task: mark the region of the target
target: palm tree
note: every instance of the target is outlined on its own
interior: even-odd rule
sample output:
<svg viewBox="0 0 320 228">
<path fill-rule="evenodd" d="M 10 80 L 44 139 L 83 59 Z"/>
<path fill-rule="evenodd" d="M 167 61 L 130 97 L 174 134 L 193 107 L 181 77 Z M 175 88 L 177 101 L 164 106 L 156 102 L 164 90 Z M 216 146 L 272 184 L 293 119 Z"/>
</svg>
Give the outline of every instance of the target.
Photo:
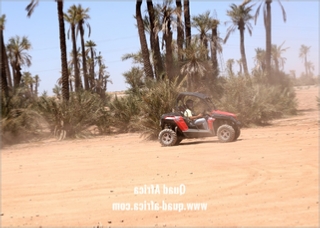
<svg viewBox="0 0 320 228">
<path fill-rule="evenodd" d="M 27 91 L 28 97 L 34 96 L 33 95 L 33 86 L 34 80 L 30 72 L 23 72 L 22 79 L 24 83 L 24 85 Z"/>
<path fill-rule="evenodd" d="M 75 90 L 76 92 L 80 90 L 81 86 L 80 79 L 80 74 L 78 64 L 77 52 L 76 35 L 76 25 L 77 25 L 79 21 L 77 15 L 77 7 L 76 5 L 72 5 L 64 15 L 64 20 L 70 24 L 70 27 L 68 31 L 68 38 L 71 30 L 72 47 L 73 46 L 72 50 L 73 56 L 74 71 L 75 79 Z"/>
<path fill-rule="evenodd" d="M 295 80 L 296 78 L 296 71 L 294 70 L 290 70 L 289 73 L 291 78 Z"/>
<path fill-rule="evenodd" d="M 68 70 L 68 77 L 69 83 L 68 81 L 69 87 L 69 92 L 71 92 L 71 93 L 75 91 L 73 91 L 74 77 L 73 72 L 73 68 L 69 63 Z M 62 84 L 62 77 L 61 77 L 59 78 L 58 78 L 57 82 L 60 87 Z"/>
<path fill-rule="evenodd" d="M 36 75 L 34 76 L 35 90 L 35 96 L 38 97 L 38 91 L 40 79 L 38 75 Z"/>
<path fill-rule="evenodd" d="M 185 75 L 187 78 L 188 91 L 193 91 L 197 90 L 198 83 L 200 80 L 205 74 L 206 69 L 205 66 L 206 62 L 202 57 L 206 50 L 201 43 L 200 43 L 198 38 L 195 38 L 190 44 L 183 52 L 185 59 L 182 66 L 181 70 L 181 74 Z"/>
<path fill-rule="evenodd" d="M 282 57 L 282 53 L 286 51 L 289 47 L 285 48 L 282 48 L 284 41 L 280 46 L 274 45 L 272 45 L 272 59 L 274 63 L 276 72 L 278 72 L 283 69 L 286 59 L 285 57 Z"/>
<path fill-rule="evenodd" d="M 256 54 L 254 58 L 255 64 L 255 70 L 259 70 L 263 72 L 264 72 L 266 67 L 265 58 L 266 53 L 264 49 L 258 48 L 255 49 Z"/>
<path fill-rule="evenodd" d="M 74 66 L 74 62 L 73 58 L 74 58 L 73 50 L 70 54 L 70 61 L 68 61 L 68 71 L 69 77 L 70 89 L 71 93 L 73 91 L 72 82 L 75 77 L 74 75 L 75 75 Z M 78 69 L 81 69 L 81 59 L 82 55 L 79 49 L 77 51 L 77 57 L 76 55 L 78 65 Z M 82 86 L 82 81 L 80 77 L 80 88 L 84 88 Z"/>
<path fill-rule="evenodd" d="M 103 88 L 106 93 L 107 89 L 107 84 L 109 83 L 113 84 L 112 80 L 108 78 L 110 78 L 110 76 L 108 72 L 106 72 L 107 67 L 103 66 L 105 67 L 104 69 L 105 73 L 103 77 L 103 86 L 104 86 Z"/>
<path fill-rule="evenodd" d="M 299 57 L 303 59 L 304 60 L 305 72 L 306 76 L 310 75 L 309 74 L 307 65 L 308 61 L 307 57 L 309 53 L 311 46 L 302 45 L 301 44 L 300 49 Z"/>
<path fill-rule="evenodd" d="M 0 64 L 0 71 L 1 75 L 0 79 L 1 87 L 1 95 L 3 95 L 6 97 L 8 97 L 8 78 L 10 78 L 10 75 L 7 75 L 7 65 L 6 63 L 8 62 L 6 52 L 6 48 L 4 44 L 3 32 L 4 28 L 5 20 L 5 15 L 2 15 L 0 18 L 0 44 L 1 54 L 0 59 L 1 57 Z"/>
<path fill-rule="evenodd" d="M 73 86 L 74 82 L 74 76 L 72 72 L 72 67 L 68 67 L 69 81 L 69 86 L 70 92 L 74 92 Z"/>
<path fill-rule="evenodd" d="M 61 95 L 61 87 L 57 85 L 56 84 L 52 90 L 54 94 L 55 94 L 58 99 L 60 99 Z"/>
<path fill-rule="evenodd" d="M 190 11 L 190 7 L 189 0 L 184 0 L 184 7 L 183 5 L 184 10 L 184 14 L 185 28 L 186 44 L 186 48 L 190 45 L 191 41 L 191 28 Z"/>
<path fill-rule="evenodd" d="M 233 67 L 234 63 L 235 63 L 234 59 L 228 59 L 226 63 L 226 65 L 228 72 L 229 76 L 234 76 Z"/>
<path fill-rule="evenodd" d="M 125 83 L 129 85 L 130 85 L 129 92 L 131 92 L 134 94 L 139 94 L 139 90 L 144 86 L 143 77 L 143 73 L 139 67 L 135 67 L 135 66 L 131 68 L 130 71 L 123 73 L 123 75 L 125 78 Z"/>
<path fill-rule="evenodd" d="M 57 6 L 59 25 L 59 31 L 60 45 L 61 59 L 62 79 L 62 97 L 64 101 L 69 101 L 69 80 L 67 62 L 67 52 L 66 45 L 65 32 L 63 8 L 63 1 L 61 0 L 57 0 Z"/>
<path fill-rule="evenodd" d="M 133 63 L 134 64 L 138 64 L 143 65 L 143 60 L 141 51 L 140 51 L 136 53 L 128 53 L 123 55 L 122 57 L 122 61 L 128 60 L 131 59 Z"/>
<path fill-rule="evenodd" d="M 69 99 L 69 82 L 67 64 L 67 53 L 65 35 L 65 29 L 63 15 L 63 0 L 56 0 L 57 4 L 57 9 L 59 25 L 59 35 L 60 45 L 61 59 L 62 87 L 62 97 L 64 101 L 68 101 Z M 39 2 L 39 0 L 31 0 L 30 4 L 26 7 L 28 17 L 30 17 L 32 14 L 35 8 Z"/>
<path fill-rule="evenodd" d="M 4 43 L 4 39 L 3 32 L 5 28 L 6 16 L 4 13 L 0 18 L 0 41 L 1 59 L 0 61 L 1 67 L 0 73 L 1 71 L 1 81 L 2 79 L 1 85 L 2 91 L 4 91 L 7 97 L 9 88 L 12 88 L 12 81 L 10 71 L 9 64 L 6 47 Z"/>
<path fill-rule="evenodd" d="M 311 61 L 307 61 L 306 65 L 308 70 L 308 76 L 312 76 L 312 72 L 315 68 L 313 63 Z"/>
<path fill-rule="evenodd" d="M 171 5 L 172 1 L 173 0 L 165 0 L 162 5 L 157 4 L 158 11 L 160 12 L 161 22 L 162 29 L 161 30 L 163 35 L 162 38 L 162 50 L 164 46 L 165 43 L 165 56 L 166 74 L 169 80 L 173 80 L 174 76 L 173 50 L 172 47 L 173 38 L 172 25 L 172 17 L 174 13 L 175 15 L 175 9 L 173 9 Z"/>
<path fill-rule="evenodd" d="M 250 22 L 253 18 L 251 14 L 250 13 L 252 9 L 252 5 L 247 7 L 246 4 L 243 4 L 238 6 L 235 4 L 231 4 L 230 6 L 231 10 L 227 10 L 227 15 L 230 17 L 232 21 L 225 22 L 227 23 L 225 24 L 232 23 L 232 25 L 228 28 L 226 36 L 224 40 L 224 44 L 227 41 L 231 33 L 232 33 L 237 29 L 239 30 L 240 34 L 240 48 L 241 56 L 244 72 L 247 76 L 249 74 L 248 69 L 245 51 L 244 40 L 244 31 L 246 27 L 250 35 L 252 34 L 252 27 Z"/>
<path fill-rule="evenodd" d="M 258 18 L 261 6 L 264 4 L 263 10 L 264 16 L 264 24 L 266 32 L 266 66 L 267 76 L 269 80 L 269 83 L 274 83 L 273 77 L 271 73 L 271 57 L 272 47 L 271 30 L 272 26 L 271 25 L 271 6 L 272 0 L 261 0 L 261 3 L 257 9 L 254 17 L 255 19 L 255 24 Z M 281 8 L 283 17 L 283 21 L 286 22 L 286 13 L 280 1 L 281 0 L 277 0 Z M 246 0 L 246 2 L 250 2 L 252 0 Z"/>
<path fill-rule="evenodd" d="M 191 26 L 195 28 L 199 31 L 200 35 L 199 33 L 200 40 L 203 46 L 207 49 L 207 53 L 204 53 L 203 59 L 208 59 L 208 43 L 209 37 L 207 33 L 212 28 L 211 23 L 212 23 L 212 19 L 210 17 L 210 11 L 206 11 L 206 12 L 197 16 L 193 16 L 192 19 Z"/>
<path fill-rule="evenodd" d="M 106 70 L 107 68 L 103 62 L 103 59 L 101 53 L 98 53 L 100 54 L 96 57 L 97 59 L 98 64 L 99 68 L 98 72 L 98 78 L 99 79 L 95 80 L 95 88 L 98 94 L 100 94 L 101 99 L 105 99 L 105 93 L 107 89 L 107 84 L 108 82 L 112 83 L 113 82 L 109 79 L 110 77 L 109 73 Z"/>
<path fill-rule="evenodd" d="M 146 77 L 150 79 L 154 79 L 153 70 L 151 65 L 147 43 L 144 31 L 144 25 L 141 13 L 141 10 L 142 0 L 137 0 L 136 3 L 136 17 L 138 30 L 140 43 L 143 57 L 144 65 L 144 69 Z"/>
<path fill-rule="evenodd" d="M 236 60 L 236 61 L 239 66 L 239 70 L 238 74 L 241 75 L 242 75 L 242 61 L 243 60 L 240 59 Z"/>
<path fill-rule="evenodd" d="M 23 36 L 21 39 L 18 35 L 14 37 L 10 38 L 7 45 L 8 54 L 12 68 L 12 70 L 14 77 L 14 88 L 18 88 L 19 87 L 22 75 L 21 72 L 21 67 L 24 66 L 31 66 L 31 57 L 26 51 L 30 50 L 31 48 L 31 44 L 26 36 Z"/>
<path fill-rule="evenodd" d="M 148 0 L 147 3 L 148 12 L 149 16 L 150 32 L 150 42 L 153 58 L 154 65 L 155 71 L 155 75 L 158 81 L 160 79 L 162 74 L 164 73 L 163 60 L 162 60 L 160 48 L 158 34 L 157 30 L 156 25 L 159 15 L 158 16 L 159 13 L 154 9 L 153 5 L 152 0 Z"/>
<path fill-rule="evenodd" d="M 94 73 L 95 61 L 94 61 L 96 54 L 95 49 L 96 45 L 94 41 L 90 40 L 88 41 L 87 41 L 85 45 L 87 48 L 86 53 L 88 53 L 90 52 L 89 64 L 90 80 L 90 84 L 91 90 L 94 83 L 95 73 L 95 71 Z"/>
<path fill-rule="evenodd" d="M 89 9 L 90 8 L 83 9 L 80 4 L 79 4 L 77 8 L 77 13 L 78 21 L 77 28 L 80 32 L 81 45 L 82 57 L 82 62 L 84 81 L 85 89 L 88 90 L 89 90 L 89 84 L 87 68 L 86 60 L 86 56 L 84 38 L 84 25 L 86 24 L 89 31 L 88 36 L 90 36 L 91 30 L 91 28 L 87 21 L 91 17 L 88 15 Z"/>
<path fill-rule="evenodd" d="M 182 51 L 183 49 L 184 37 L 184 33 L 182 21 L 182 5 L 181 0 L 176 0 L 176 6 L 177 24 L 177 39 L 178 53 L 178 57 L 181 62 L 183 59 Z"/>
<path fill-rule="evenodd" d="M 210 46 L 211 48 L 211 56 L 213 72 L 213 82 L 218 77 L 219 73 L 218 61 L 217 56 L 218 52 L 221 53 L 222 53 L 222 45 L 221 47 L 222 40 L 218 35 L 218 26 L 220 22 L 216 19 L 212 19 L 211 23 L 211 27 L 212 33 Z"/>
</svg>

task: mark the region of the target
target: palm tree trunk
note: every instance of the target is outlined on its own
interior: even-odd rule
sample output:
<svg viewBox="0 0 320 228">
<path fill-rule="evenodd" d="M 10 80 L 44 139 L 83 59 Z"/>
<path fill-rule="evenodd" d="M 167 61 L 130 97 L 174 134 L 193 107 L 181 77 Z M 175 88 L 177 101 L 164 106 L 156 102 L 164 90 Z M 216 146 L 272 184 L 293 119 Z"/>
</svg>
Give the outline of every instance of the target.
<svg viewBox="0 0 320 228">
<path fill-rule="evenodd" d="M 166 17 L 168 21 L 167 23 L 167 27 L 166 32 L 164 36 L 166 49 L 166 68 L 167 76 L 169 80 L 173 80 L 174 76 L 173 65 L 173 59 L 172 42 L 172 38 L 171 23 L 170 19 L 171 20 L 169 16 Z"/>
<path fill-rule="evenodd" d="M 6 66 L 5 55 L 6 57 L 6 51 L 3 38 L 3 30 L 1 30 L 0 33 L 0 40 L 1 50 L 0 71 L 1 75 L 0 79 L 1 87 L 1 95 L 3 95 L 6 97 L 8 97 L 8 85 L 7 81 Z"/>
<path fill-rule="evenodd" d="M 0 79 L 1 89 L 1 97 L 3 94 L 6 98 L 7 97 L 9 96 L 8 89 L 7 79 L 5 71 L 5 67 L 4 69 L 2 62 L 0 68 L 0 71 L 1 75 Z M 1 62 L 3 61 L 1 58 Z"/>
<path fill-rule="evenodd" d="M 211 57 L 213 72 L 213 81 L 214 81 L 218 78 L 219 72 L 218 62 L 217 51 L 218 34 L 217 27 L 213 27 L 215 28 L 212 28 L 211 46 Z"/>
<path fill-rule="evenodd" d="M 276 57 L 274 60 L 275 68 L 276 72 L 278 73 L 280 71 L 279 66 L 279 61 Z"/>
<path fill-rule="evenodd" d="M 38 93 L 39 81 L 38 77 L 36 74 L 35 81 L 35 96 L 38 97 Z"/>
<path fill-rule="evenodd" d="M 203 53 L 203 60 L 208 60 L 208 43 L 206 38 L 206 34 L 202 33 L 200 35 L 200 40 L 202 44 L 206 51 L 207 52 Z"/>
<path fill-rule="evenodd" d="M 104 100 L 105 100 L 107 87 L 107 78 L 104 77 L 102 80 L 102 84 L 103 82 L 102 87 L 101 99 Z"/>
<path fill-rule="evenodd" d="M 89 84 L 87 72 L 86 57 L 85 51 L 84 36 L 84 31 L 82 25 L 80 28 L 81 43 L 82 53 L 82 60 L 83 64 L 82 64 L 83 69 L 83 73 L 84 79 L 85 90 L 89 90 Z"/>
<path fill-rule="evenodd" d="M 75 90 L 77 93 L 80 89 L 81 88 L 80 75 L 78 64 L 77 46 L 76 43 L 75 26 L 73 23 L 71 26 L 72 42 L 73 50 L 72 48 L 73 58 L 74 71 L 75 81 Z"/>
<path fill-rule="evenodd" d="M 308 75 L 308 70 L 307 61 L 308 63 L 307 58 L 307 53 L 305 56 L 305 61 L 304 62 L 306 75 L 308 78 L 309 73 Z"/>
<path fill-rule="evenodd" d="M 102 100 L 104 96 L 103 85 L 103 74 L 101 58 L 99 58 L 98 61 L 99 70 L 98 83 L 97 91 L 100 96 L 100 97 Z"/>
<path fill-rule="evenodd" d="M 32 96 L 34 95 L 33 84 L 31 81 L 30 85 L 30 89 Z"/>
<path fill-rule="evenodd" d="M 244 71 L 245 75 L 248 76 L 249 74 L 248 70 L 246 57 L 244 43 L 244 26 L 243 26 L 239 28 L 240 32 L 240 44 L 241 58 Z"/>
<path fill-rule="evenodd" d="M 15 68 L 15 62 L 11 61 L 10 63 L 12 72 L 13 74 L 13 88 L 16 88 L 17 84 L 17 78 Z"/>
<path fill-rule="evenodd" d="M 4 56 L 5 60 L 6 64 L 5 62 L 6 66 L 5 64 L 6 70 L 7 79 L 8 83 L 8 85 L 11 89 L 13 87 L 12 80 L 13 82 L 11 75 L 9 62 L 7 54 L 7 52 Z"/>
<path fill-rule="evenodd" d="M 179 60 L 181 61 L 183 60 L 183 56 L 182 52 L 184 39 L 184 32 L 182 26 L 182 7 L 181 0 L 176 0 L 177 12 L 177 40 L 178 52 Z"/>
<path fill-rule="evenodd" d="M 88 71 L 88 75 L 89 89 L 90 91 L 92 88 L 92 84 L 93 86 L 92 82 L 91 73 L 92 70 L 90 69 L 92 68 L 91 59 L 88 60 L 90 61 L 87 61 L 89 67 Z"/>
<path fill-rule="evenodd" d="M 140 41 L 141 49 L 143 58 L 145 75 L 146 75 L 146 78 L 150 79 L 154 79 L 153 70 L 150 61 L 149 52 L 145 35 L 144 30 L 144 25 L 141 13 L 141 10 L 142 0 L 137 0 L 136 3 L 136 17 L 138 30 Z"/>
<path fill-rule="evenodd" d="M 11 76 L 9 63 L 7 54 L 6 49 L 4 42 L 3 30 L 1 30 L 1 43 L 2 49 L 1 47 L 2 53 L 1 52 L 2 57 L 2 60 L 0 61 L 4 61 L 2 63 L 5 70 L 6 79 L 8 88 L 8 91 L 11 87 L 12 89 L 12 80 Z"/>
<path fill-rule="evenodd" d="M 21 66 L 18 64 L 15 65 L 16 75 L 16 87 L 17 89 L 20 85 L 21 80 L 22 76 L 21 71 Z"/>
<path fill-rule="evenodd" d="M 1 88 L 1 96 L 4 95 L 4 97 L 8 98 L 7 97 L 9 96 L 8 89 L 7 80 L 5 72 L 5 70 L 2 66 L 1 68 L 1 72 L 0 70 L 1 76 L 0 80 Z"/>
<path fill-rule="evenodd" d="M 94 54 L 92 46 L 90 49 L 91 55 L 91 67 L 90 71 L 91 85 L 91 90 L 94 86 L 94 79 L 95 81 L 94 69 L 95 63 L 94 58 Z"/>
<path fill-rule="evenodd" d="M 211 49 L 212 66 L 213 68 L 213 80 L 214 82 L 217 78 L 219 73 L 218 65 L 217 54 L 217 42 L 218 38 L 217 27 L 213 27 L 215 28 L 212 28 L 212 32 Z"/>
<path fill-rule="evenodd" d="M 73 92 L 73 87 L 71 79 L 69 79 L 70 91 Z"/>
<path fill-rule="evenodd" d="M 184 14 L 185 26 L 186 42 L 186 48 L 189 47 L 189 46 L 191 42 L 191 30 L 190 13 L 189 0 L 184 0 Z"/>
<path fill-rule="evenodd" d="M 5 66 L 7 78 L 8 85 L 11 90 L 13 86 L 13 81 L 11 75 L 9 63 L 8 57 L 6 52 L 4 56 L 5 58 Z"/>
<path fill-rule="evenodd" d="M 159 80 L 164 71 L 163 62 L 161 56 L 159 41 L 157 33 L 154 31 L 155 27 L 155 18 L 153 5 L 152 0 L 148 0 L 147 3 L 148 12 L 149 16 L 150 26 L 150 40 L 151 48 L 153 56 L 153 59 L 155 67 L 155 75 L 157 80 Z"/>
<path fill-rule="evenodd" d="M 64 101 L 68 101 L 69 99 L 69 78 L 67 64 L 67 51 L 66 47 L 65 30 L 63 14 L 63 0 L 57 0 L 57 9 L 58 13 L 59 29 L 60 46 L 61 58 L 61 65 L 62 71 L 61 69 L 62 75 L 62 97 Z"/>
<path fill-rule="evenodd" d="M 273 83 L 273 77 L 271 74 L 271 44 L 272 46 L 271 41 L 271 6 L 272 0 L 266 0 L 266 7 L 267 13 L 266 24 L 265 29 L 266 27 L 266 64 L 267 76 L 270 83 Z"/>
</svg>

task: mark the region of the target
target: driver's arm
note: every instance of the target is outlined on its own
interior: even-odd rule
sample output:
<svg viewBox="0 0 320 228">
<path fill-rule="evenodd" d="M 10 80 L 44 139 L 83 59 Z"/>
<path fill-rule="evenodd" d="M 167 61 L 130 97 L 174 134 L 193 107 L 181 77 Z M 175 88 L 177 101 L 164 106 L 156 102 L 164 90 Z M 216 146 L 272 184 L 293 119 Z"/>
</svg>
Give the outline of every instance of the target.
<svg viewBox="0 0 320 228">
<path fill-rule="evenodd" d="M 202 115 L 201 113 L 195 116 L 192 116 L 192 114 L 191 110 L 187 109 L 184 114 L 184 115 L 190 119 L 190 120 L 194 120 L 199 118 L 203 116 Z"/>
<path fill-rule="evenodd" d="M 195 116 L 189 116 L 190 119 L 193 120 L 203 117 L 202 116 L 201 112 L 200 114 L 199 114 Z"/>
</svg>

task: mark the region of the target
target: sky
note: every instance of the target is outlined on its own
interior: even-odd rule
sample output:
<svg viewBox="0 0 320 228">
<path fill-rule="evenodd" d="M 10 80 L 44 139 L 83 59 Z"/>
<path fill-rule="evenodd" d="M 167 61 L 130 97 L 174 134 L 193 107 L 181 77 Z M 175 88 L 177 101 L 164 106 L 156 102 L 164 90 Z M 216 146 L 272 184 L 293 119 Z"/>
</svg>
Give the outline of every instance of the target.
<svg viewBox="0 0 320 228">
<path fill-rule="evenodd" d="M 89 8 L 91 34 L 89 38 L 87 29 L 84 40 L 92 40 L 97 44 L 96 49 L 97 53 L 101 52 L 113 84 L 108 84 L 107 91 L 121 91 L 128 88 L 122 73 L 129 71 L 133 65 L 131 60 L 121 61 L 122 55 L 130 53 L 137 53 L 140 49 L 139 37 L 134 17 L 135 11 L 135 0 L 122 1 L 99 0 L 80 0 L 76 1 L 64 0 L 64 9 L 65 13 L 73 4 L 81 4 L 83 8 Z M 39 92 L 47 91 L 48 95 L 52 94 L 52 89 L 60 76 L 61 64 L 60 59 L 59 36 L 57 5 L 54 0 L 41 0 L 30 18 L 27 17 L 26 7 L 31 0 L 0 0 L 0 13 L 6 15 L 6 21 L 4 33 L 5 44 L 13 36 L 27 36 L 33 48 L 27 53 L 32 56 L 32 65 L 28 67 L 23 67 L 22 71 L 29 71 L 33 76 L 37 74 L 40 78 Z M 288 48 L 283 55 L 286 59 L 284 70 L 287 74 L 291 70 L 295 70 L 298 77 L 304 70 L 303 60 L 299 58 L 299 50 L 301 45 L 312 46 L 308 58 L 315 66 L 314 74 L 319 76 L 319 16 L 320 6 L 319 1 L 282 0 L 281 2 L 287 14 L 287 22 L 283 21 L 281 8 L 277 1 L 272 1 L 272 43 L 280 46 L 284 41 L 283 48 Z M 228 26 L 224 24 L 231 19 L 225 14 L 232 3 L 241 5 L 242 1 L 190 0 L 190 15 L 195 16 L 210 10 L 211 16 L 220 20 L 219 32 L 221 39 L 225 37 Z M 252 21 L 253 30 L 251 36 L 245 30 L 245 49 L 249 70 L 254 67 L 255 48 L 265 48 L 265 30 L 263 22 L 263 14 L 261 10 L 256 24 Z M 239 32 L 235 31 L 229 38 L 226 44 L 223 44 L 223 52 L 218 59 L 222 67 L 228 59 L 240 60 L 240 39 Z M 254 0 L 253 15 L 262 0 Z M 72 45 L 71 40 L 67 38 L 67 52 L 70 53 Z M 146 12 L 146 4 L 143 0 L 142 13 Z M 198 34 L 196 30 L 192 28 L 192 35 Z M 70 26 L 66 23 L 66 34 Z M 153 3 L 163 2 L 158 0 Z"/>
</svg>

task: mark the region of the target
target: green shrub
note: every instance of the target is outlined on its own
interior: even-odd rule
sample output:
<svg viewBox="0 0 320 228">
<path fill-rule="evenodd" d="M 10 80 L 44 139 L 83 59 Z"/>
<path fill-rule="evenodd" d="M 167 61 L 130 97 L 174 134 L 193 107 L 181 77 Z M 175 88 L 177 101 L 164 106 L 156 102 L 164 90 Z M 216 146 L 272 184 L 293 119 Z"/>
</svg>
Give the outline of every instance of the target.
<svg viewBox="0 0 320 228">
<path fill-rule="evenodd" d="M 23 142 L 27 140 L 32 140 L 43 136 L 43 132 L 46 126 L 44 120 L 33 108 L 33 106 L 36 102 L 36 98 L 27 96 L 24 88 L 17 89 L 7 97 L 1 95 L 1 121 L 0 136 L 2 140 L 3 145 L 16 143 Z"/>
<path fill-rule="evenodd" d="M 318 77 L 313 75 L 308 76 L 304 73 L 302 73 L 301 76 L 293 79 L 293 82 L 295 86 L 307 86 L 314 85 L 318 84 L 318 80 L 319 76 Z"/>
<path fill-rule="evenodd" d="M 4 118 L 9 114 L 11 110 L 16 109 L 24 109 L 32 106 L 37 100 L 37 98 L 32 96 L 30 97 L 26 95 L 26 89 L 24 88 L 18 88 L 13 91 L 12 90 L 10 94 L 8 97 L 2 96 L 1 97 L 1 117 Z"/>
<path fill-rule="evenodd" d="M 95 125 L 98 130 L 99 134 L 107 134 L 111 133 L 111 128 L 113 124 L 112 117 L 110 112 L 108 109 L 108 107 L 103 107 L 105 108 L 100 108 L 97 116 L 95 120 Z"/>
<path fill-rule="evenodd" d="M 99 127 L 102 131 L 107 132 L 104 128 L 108 128 L 109 124 L 104 104 L 98 95 L 86 91 L 82 91 L 77 93 L 72 93 L 68 102 L 64 102 L 56 98 L 45 97 L 41 97 L 38 106 L 41 115 L 43 115 L 46 120 L 49 124 L 51 132 L 61 140 L 67 137 L 70 138 L 82 138 L 91 135 L 91 132 L 88 128 L 100 123 Z M 104 125 L 101 125 L 101 122 L 104 122 Z"/>
<path fill-rule="evenodd" d="M 6 117 L 1 119 L 1 127 L 0 131 L 1 138 L 3 145 L 12 144 L 26 141 L 27 140 L 31 140 L 43 136 L 43 130 L 45 130 L 46 125 L 44 119 L 35 111 L 30 108 L 24 108 L 18 109 L 11 109 Z"/>
<path fill-rule="evenodd" d="M 295 114 L 297 104 L 294 91 L 292 88 L 283 88 L 283 86 L 272 86 L 253 82 L 250 77 L 229 77 L 223 85 L 224 91 L 223 97 L 220 100 L 220 106 L 227 111 L 235 113 L 241 122 L 246 126 L 253 124 L 257 124 L 259 125 L 268 123 L 272 119 L 281 117 L 287 114 Z"/>
<path fill-rule="evenodd" d="M 131 93 L 121 97 L 115 96 L 114 100 L 110 102 L 110 107 L 113 118 L 112 117 L 114 126 L 116 126 L 119 132 L 129 132 L 129 131 L 133 132 L 138 130 L 135 123 L 136 119 L 140 112 L 139 101 L 139 96 L 135 94 Z"/>
<path fill-rule="evenodd" d="M 154 83 L 142 96 L 142 99 L 140 105 L 141 111 L 139 125 L 141 132 L 141 136 L 147 139 L 156 139 L 161 129 L 159 123 L 160 125 L 160 118 L 162 114 L 166 113 L 171 112 L 175 104 L 176 98 L 180 89 L 179 85 L 177 81 L 171 82 L 168 80 L 165 80 Z"/>
</svg>

